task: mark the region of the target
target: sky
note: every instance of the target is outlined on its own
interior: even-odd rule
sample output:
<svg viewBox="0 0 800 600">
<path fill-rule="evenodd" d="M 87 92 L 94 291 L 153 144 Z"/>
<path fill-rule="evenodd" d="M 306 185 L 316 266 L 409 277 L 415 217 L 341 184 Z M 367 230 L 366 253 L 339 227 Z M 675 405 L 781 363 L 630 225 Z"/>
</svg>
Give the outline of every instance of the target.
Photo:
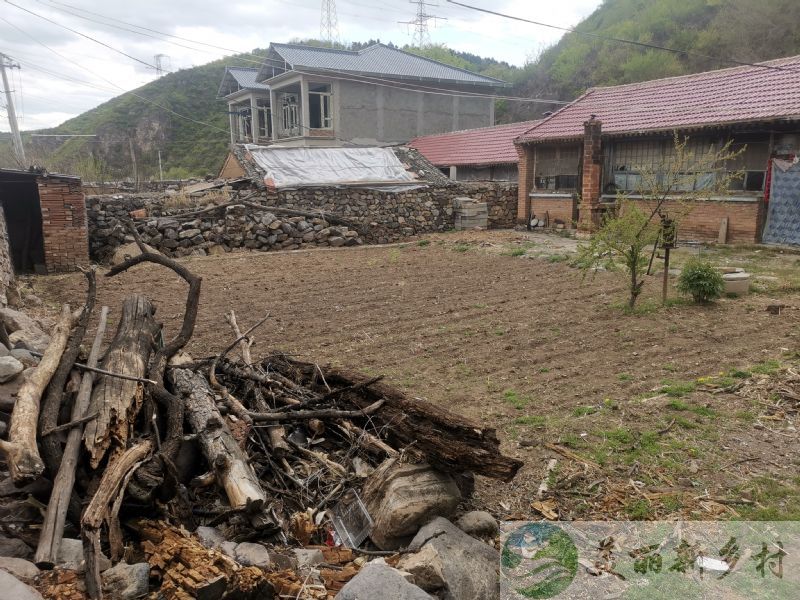
<svg viewBox="0 0 800 600">
<path fill-rule="evenodd" d="M 104 0 L 0 0 L 0 50 L 21 67 L 7 70 L 21 130 L 29 130 L 55 126 L 111 98 L 157 78 L 155 55 L 167 55 L 161 60 L 169 71 L 201 65 L 232 53 L 164 36 L 155 31 L 242 52 L 268 47 L 269 43 L 320 37 L 321 0 L 232 0 L 225 2 L 202 0 Z M 431 42 L 521 66 L 561 37 L 561 31 L 496 17 L 450 4 L 445 0 L 431 0 L 426 12 L 443 18 L 429 23 Z M 340 37 L 345 42 L 375 39 L 400 45 L 412 43 L 413 27 L 399 22 L 413 20 L 418 6 L 407 0 L 336 0 Z M 600 5 L 600 0 L 462 0 L 467 4 L 560 26 L 574 26 Z M 9 131 L 5 97 L 0 93 L 0 133 Z M 92 37 L 105 46 L 80 35 Z"/>
</svg>

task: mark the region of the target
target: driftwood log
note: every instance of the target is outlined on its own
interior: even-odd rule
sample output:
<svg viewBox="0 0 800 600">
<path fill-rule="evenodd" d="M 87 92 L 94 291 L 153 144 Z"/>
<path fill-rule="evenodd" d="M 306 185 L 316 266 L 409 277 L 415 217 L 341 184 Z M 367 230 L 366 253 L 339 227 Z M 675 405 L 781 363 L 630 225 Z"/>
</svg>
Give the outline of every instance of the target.
<svg viewBox="0 0 800 600">
<path fill-rule="evenodd" d="M 52 333 L 51 340 L 38 366 L 27 377 L 17 394 L 17 398 L 12 414 L 8 437 L 8 441 L 0 440 L 0 450 L 4 453 L 14 483 L 19 485 L 33 480 L 44 472 L 44 464 L 38 451 L 37 438 L 37 431 L 40 403 L 43 394 L 57 368 L 68 341 L 73 317 L 68 305 L 64 305 L 57 323 Z"/>
<path fill-rule="evenodd" d="M 209 464 L 213 468 L 218 484 L 224 489 L 231 507 L 236 508 L 250 507 L 257 511 L 266 501 L 267 497 L 243 450 L 239 446 L 216 406 L 213 394 L 206 379 L 192 371 L 184 369 L 173 369 L 171 374 L 175 388 L 184 401 L 187 420 L 193 432 L 197 434 L 201 449 Z"/>
<path fill-rule="evenodd" d="M 337 388 L 350 388 L 359 392 L 351 394 L 341 389 L 340 398 L 363 410 L 383 398 L 384 404 L 370 415 L 370 420 L 375 428 L 384 431 L 388 444 L 395 448 L 404 448 L 407 454 L 447 472 L 469 472 L 510 482 L 524 462 L 502 455 L 495 430 L 427 401 L 409 397 L 397 389 L 378 381 L 369 384 L 371 378 L 365 375 L 333 368 L 322 369 L 328 385 Z M 313 381 L 319 366 L 285 358 L 271 366 L 303 373 L 309 383 Z"/>
<path fill-rule="evenodd" d="M 99 379 L 92 392 L 88 413 L 98 412 L 98 418 L 87 424 L 84 435 L 84 442 L 90 455 L 92 469 L 97 467 L 113 443 L 120 448 L 124 448 L 133 426 L 134 419 L 141 405 L 142 397 L 142 388 L 137 382 L 104 375 Z M 102 363 L 103 369 L 141 378 L 146 374 L 149 360 L 159 331 L 159 326 L 154 319 L 154 308 L 148 299 L 140 295 L 131 295 L 125 299 L 119 326 Z"/>
<path fill-rule="evenodd" d="M 82 427 L 73 427 L 68 434 L 61 463 L 53 483 L 53 487 L 42 527 L 34 561 L 41 567 L 51 568 L 56 562 L 62 538 L 70 500 L 73 490 L 83 431 Z M 71 420 L 75 421 L 84 418 L 90 402 L 94 373 L 86 371 L 83 375 L 82 381 L 72 409 Z M 93 344 L 87 361 L 89 366 L 96 366 L 100 355 L 102 341 L 105 333 L 108 311 L 108 307 L 103 307 Z"/>
</svg>

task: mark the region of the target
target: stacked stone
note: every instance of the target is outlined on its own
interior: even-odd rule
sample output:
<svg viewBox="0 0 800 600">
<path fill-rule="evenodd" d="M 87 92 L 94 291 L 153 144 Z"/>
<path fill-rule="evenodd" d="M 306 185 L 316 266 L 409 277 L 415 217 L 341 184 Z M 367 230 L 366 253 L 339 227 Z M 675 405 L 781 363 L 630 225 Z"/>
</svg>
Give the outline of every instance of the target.
<svg viewBox="0 0 800 600">
<path fill-rule="evenodd" d="M 293 250 L 312 247 L 334 247 L 358 245 L 364 243 L 358 232 L 343 226 L 333 225 L 320 218 L 292 217 L 280 217 L 270 212 L 255 211 L 241 206 L 232 206 L 221 216 L 217 214 L 188 219 L 171 216 L 152 218 L 138 225 L 138 229 L 144 242 L 169 256 L 178 257 L 190 255 L 222 254 L 236 249 L 267 250 Z M 131 241 L 124 231 L 114 230 L 113 237 L 118 240 L 121 234 L 124 241 Z"/>
</svg>

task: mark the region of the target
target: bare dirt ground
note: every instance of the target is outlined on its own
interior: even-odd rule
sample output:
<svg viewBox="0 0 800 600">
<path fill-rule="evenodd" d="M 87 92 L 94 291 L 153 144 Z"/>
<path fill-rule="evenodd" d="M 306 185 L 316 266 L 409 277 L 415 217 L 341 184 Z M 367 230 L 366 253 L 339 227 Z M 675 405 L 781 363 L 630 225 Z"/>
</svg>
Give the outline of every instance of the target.
<svg viewBox="0 0 800 600">
<path fill-rule="evenodd" d="M 277 253 L 241 253 L 184 260 L 204 280 L 198 327 L 188 351 L 202 357 L 219 351 L 233 339 L 222 314 L 233 308 L 245 328 L 269 312 L 272 318 L 257 332 L 256 356 L 274 347 L 320 363 L 328 362 L 380 375 L 411 393 L 497 427 L 505 452 L 523 459 L 526 465 L 511 484 L 480 480 L 474 503 L 502 517 L 649 518 L 681 515 L 701 519 L 726 515 L 759 518 L 799 518 L 797 405 L 787 406 L 773 390 L 775 373 L 794 382 L 785 369 L 796 363 L 800 299 L 794 276 L 800 274 L 796 256 L 773 251 L 721 249 L 707 254 L 719 263 L 756 262 L 764 279 L 758 293 L 702 307 L 683 302 L 660 308 L 655 302 L 659 281 L 648 282 L 640 310 L 630 315 L 620 308 L 626 293 L 623 274 L 601 273 L 589 279 L 567 264 L 576 242 L 558 237 L 509 232 L 472 232 L 436 235 L 404 245 Z M 139 290 L 154 299 L 168 332 L 177 329 L 185 295 L 184 284 L 165 270 L 143 265 L 113 279 L 99 278 L 99 301 L 118 311 L 123 295 Z M 76 275 L 28 279 L 28 285 L 49 304 L 83 301 L 84 279 Z M 778 301 L 789 306 L 778 315 L 768 314 L 766 307 Z M 544 478 L 550 489 L 539 498 L 536 492 Z M 559 461 L 548 476 L 545 466 L 552 457 Z"/>
</svg>

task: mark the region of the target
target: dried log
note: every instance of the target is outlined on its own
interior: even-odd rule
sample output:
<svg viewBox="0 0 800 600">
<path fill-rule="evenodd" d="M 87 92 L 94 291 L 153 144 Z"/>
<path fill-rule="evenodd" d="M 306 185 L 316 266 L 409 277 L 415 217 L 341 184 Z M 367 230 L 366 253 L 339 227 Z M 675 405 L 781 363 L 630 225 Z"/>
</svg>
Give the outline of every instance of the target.
<svg viewBox="0 0 800 600">
<path fill-rule="evenodd" d="M 214 470 L 217 481 L 225 490 L 231 508 L 241 508 L 247 506 L 259 508 L 266 502 L 267 497 L 243 450 L 239 446 L 218 410 L 208 383 L 202 376 L 185 369 L 172 369 L 171 375 L 175 388 L 185 403 L 187 420 L 191 428 L 197 435 L 203 454 Z"/>
<path fill-rule="evenodd" d="M 151 500 L 152 493 L 163 481 L 162 465 L 170 469 L 182 441 L 184 415 L 182 402 L 175 396 L 166 390 L 163 384 L 165 371 L 169 360 L 188 343 L 192 335 L 197 317 L 202 279 L 174 260 L 163 255 L 149 252 L 144 252 L 112 268 L 107 274 L 110 278 L 134 266 L 146 262 L 158 264 L 172 270 L 189 284 L 181 329 L 173 339 L 156 352 L 148 371 L 148 378 L 154 382 L 149 384 L 148 391 L 166 411 L 167 428 L 166 437 L 159 450 L 160 462 L 153 461 L 145 468 L 137 472 L 137 491 L 132 493 L 137 500 L 145 502 Z M 141 250 L 143 246 L 137 230 L 131 225 L 131 230 Z"/>
<path fill-rule="evenodd" d="M 407 396 L 400 391 L 379 381 L 371 385 L 359 388 L 358 393 L 349 392 L 342 395 L 341 400 L 363 409 L 380 399 L 385 399 L 384 405 L 370 416 L 371 426 L 385 431 L 388 444 L 395 448 L 404 448 L 406 453 L 419 460 L 423 460 L 447 472 L 469 472 L 510 482 L 522 465 L 522 461 L 502 455 L 495 430 L 429 402 Z M 351 387 L 370 380 L 368 376 L 329 367 L 324 373 L 328 383 L 331 387 Z M 310 381 L 316 368 L 315 364 L 291 361 L 290 366 L 303 372 L 305 377 Z"/>
<path fill-rule="evenodd" d="M 89 412 L 99 412 L 98 418 L 85 426 L 84 443 L 89 452 L 91 467 L 96 469 L 112 444 L 123 449 L 131 433 L 133 421 L 140 408 L 142 400 L 142 389 L 136 382 L 102 375 L 92 391 Z M 102 369 L 140 378 L 144 375 L 160 329 L 153 316 L 155 311 L 149 300 L 142 295 L 134 294 L 124 300 L 122 315 L 118 328 L 102 362 Z"/>
<path fill-rule="evenodd" d="M 83 431 L 81 427 L 75 427 L 69 432 L 62 456 L 63 458 L 53 483 L 53 487 L 41 531 L 34 561 L 41 567 L 51 568 L 55 564 L 61 542 L 71 495 L 73 490 Z M 85 372 L 72 409 L 72 420 L 82 419 L 89 405 L 94 375 L 90 372 Z M 88 364 L 92 366 L 97 364 L 107 323 L 108 307 L 103 306 L 101 310 L 100 319 L 88 359 Z"/>
<path fill-rule="evenodd" d="M 99 567 L 101 527 L 105 523 L 111 528 L 116 520 L 116 516 L 113 511 L 112 504 L 118 509 L 119 505 L 117 501 L 118 496 L 125 493 L 126 483 L 130 476 L 142 463 L 152 451 L 152 442 L 147 440 L 133 446 L 113 459 L 105 470 L 95 493 L 85 511 L 81 523 L 81 532 L 86 563 L 86 581 L 87 591 L 93 600 L 102 599 L 102 586 Z"/>
<path fill-rule="evenodd" d="M 37 427 L 41 397 L 57 368 L 61 357 L 66 347 L 72 322 L 72 315 L 68 305 L 64 305 L 60 316 L 51 336 L 51 341 L 36 369 L 28 376 L 18 392 L 9 430 L 8 441 L 0 440 L 0 449 L 6 456 L 6 460 L 14 483 L 18 485 L 26 483 L 41 475 L 44 469 L 44 464 L 39 454 L 37 443 Z"/>
<path fill-rule="evenodd" d="M 302 420 L 332 418 L 351 418 L 367 416 L 376 412 L 384 403 L 384 399 L 379 399 L 366 407 L 358 410 L 345 410 L 327 409 L 309 410 L 305 411 L 301 410 L 277 412 L 259 413 L 249 413 L 254 422 L 269 422 Z"/>
<path fill-rule="evenodd" d="M 69 340 L 67 347 L 62 355 L 58 366 L 50 382 L 45 396 L 43 400 L 38 423 L 42 456 L 47 469 L 51 475 L 57 473 L 62 457 L 62 450 L 61 441 L 58 436 L 52 435 L 57 424 L 62 402 L 66 380 L 78 357 L 80 350 L 80 345 L 85 335 L 91 314 L 94 307 L 96 292 L 96 280 L 94 268 L 83 271 L 88 283 L 86 301 L 81 311 Z"/>
</svg>

